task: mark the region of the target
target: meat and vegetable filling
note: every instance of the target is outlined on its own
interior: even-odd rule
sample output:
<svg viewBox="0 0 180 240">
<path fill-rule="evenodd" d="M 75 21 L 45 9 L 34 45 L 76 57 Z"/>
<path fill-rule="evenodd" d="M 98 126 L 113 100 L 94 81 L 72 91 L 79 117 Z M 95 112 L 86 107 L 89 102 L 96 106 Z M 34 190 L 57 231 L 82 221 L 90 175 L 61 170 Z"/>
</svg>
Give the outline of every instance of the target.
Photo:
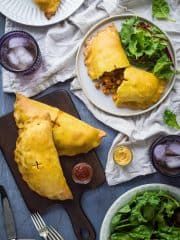
<svg viewBox="0 0 180 240">
<path fill-rule="evenodd" d="M 106 95 L 111 95 L 115 96 L 116 92 L 118 88 L 122 82 L 123 78 L 123 75 L 124 69 L 117 69 L 112 72 L 108 73 L 109 72 L 105 72 L 101 78 L 100 76 L 100 79 L 96 81 L 95 86 L 98 89 L 102 90 L 102 92 Z"/>
</svg>

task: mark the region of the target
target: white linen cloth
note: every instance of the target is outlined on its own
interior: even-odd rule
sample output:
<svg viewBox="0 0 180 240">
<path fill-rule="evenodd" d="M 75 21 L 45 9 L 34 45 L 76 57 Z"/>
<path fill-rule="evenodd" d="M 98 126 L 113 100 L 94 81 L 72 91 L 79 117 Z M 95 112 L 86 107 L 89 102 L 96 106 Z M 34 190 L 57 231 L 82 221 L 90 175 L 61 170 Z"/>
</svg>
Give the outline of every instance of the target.
<svg viewBox="0 0 180 240">
<path fill-rule="evenodd" d="M 30 76 L 22 79 L 18 76 L 3 70 L 3 88 L 5 92 L 20 92 L 28 96 L 33 96 L 56 83 L 65 81 L 70 78 L 75 76 L 75 57 L 77 49 L 84 35 L 91 26 L 101 19 L 111 15 L 123 13 L 128 9 L 139 15 L 152 20 L 151 13 L 151 1 L 147 0 L 86 0 L 82 7 L 72 16 L 67 20 L 61 23 L 48 27 L 34 28 L 20 25 L 7 20 L 6 25 L 6 31 L 17 30 L 25 30 L 32 34 L 36 39 L 40 46 L 43 58 L 44 66 L 34 76 Z M 75 95 L 81 99 L 96 118 L 119 132 L 113 143 L 108 155 L 106 170 L 106 176 L 108 184 L 112 185 L 127 181 L 137 176 L 149 174 L 155 172 L 148 155 L 149 146 L 155 138 L 162 134 L 180 134 L 180 131 L 176 131 L 165 126 L 163 122 L 163 113 L 166 108 L 169 108 L 176 113 L 180 115 L 180 81 L 178 75 L 174 88 L 166 100 L 156 109 L 146 114 L 130 118 L 116 117 L 103 112 L 90 103 L 82 91 L 79 84 L 78 79 L 74 80 L 71 86 L 71 90 L 74 91 Z M 171 17 L 177 20 L 174 22 L 153 20 L 158 26 L 167 32 L 173 42 L 174 47 L 176 51 L 178 61 L 180 64 L 180 1 L 174 0 L 169 0 L 171 8 Z M 133 152 L 133 161 L 129 166 L 122 168 L 115 164 L 112 157 L 113 149 L 119 144 L 124 144 L 130 146 Z"/>
</svg>

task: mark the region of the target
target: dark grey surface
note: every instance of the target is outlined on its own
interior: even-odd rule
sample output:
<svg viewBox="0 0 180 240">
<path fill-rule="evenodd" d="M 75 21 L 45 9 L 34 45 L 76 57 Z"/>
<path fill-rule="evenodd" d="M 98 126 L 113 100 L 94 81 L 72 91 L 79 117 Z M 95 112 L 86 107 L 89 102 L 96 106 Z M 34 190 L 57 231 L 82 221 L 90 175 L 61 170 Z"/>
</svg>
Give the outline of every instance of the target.
<svg viewBox="0 0 180 240">
<path fill-rule="evenodd" d="M 16 239 L 16 231 L 14 219 L 12 208 L 11 208 L 9 199 L 7 195 L 6 191 L 3 186 L 0 186 L 0 190 L 2 205 L 3 210 L 4 224 L 8 240 L 9 239 Z"/>
<path fill-rule="evenodd" d="M 129 189 L 133 188 L 133 187 L 148 183 L 164 183 L 174 185 L 180 187 L 179 178 L 173 179 L 158 174 L 154 174 L 143 177 L 139 177 L 123 184 L 118 185 L 114 187 L 110 187 L 105 184 L 101 187 L 95 190 L 91 191 L 85 193 L 82 200 L 84 209 L 95 228 L 97 233 L 97 239 L 99 239 L 99 233 L 101 224 L 107 210 L 116 198 Z M 0 151 L 0 185 L 4 185 L 8 193 L 14 213 L 17 227 L 18 238 L 34 238 L 39 239 L 37 232 L 34 227 L 30 218 L 30 216 L 18 189 L 11 174 L 3 157 Z M 91 124 L 97 127 L 104 129 L 108 134 L 101 145 L 97 150 L 98 155 L 104 167 L 106 163 L 108 151 L 114 138 L 117 133 L 94 118 L 92 114 L 88 111 L 84 104 L 71 94 L 73 100 L 79 112 L 82 119 Z M 76 238 L 73 232 L 70 221 L 66 213 L 62 207 L 58 206 L 51 209 L 43 216 L 47 223 L 52 225 L 63 235 L 65 240 L 75 240 Z M 3 93 L 2 88 L 2 77 L 0 77 L 0 116 L 13 110 L 14 95 Z M 61 88 L 69 89 L 69 82 L 54 86 L 45 91 L 40 95 L 45 94 Z M 0 240 L 6 240 L 3 229 L 4 229 L 2 218 L 2 209 L 0 205 Z M 1 36 L 4 30 L 4 18 L 0 15 L 0 34 Z"/>
</svg>

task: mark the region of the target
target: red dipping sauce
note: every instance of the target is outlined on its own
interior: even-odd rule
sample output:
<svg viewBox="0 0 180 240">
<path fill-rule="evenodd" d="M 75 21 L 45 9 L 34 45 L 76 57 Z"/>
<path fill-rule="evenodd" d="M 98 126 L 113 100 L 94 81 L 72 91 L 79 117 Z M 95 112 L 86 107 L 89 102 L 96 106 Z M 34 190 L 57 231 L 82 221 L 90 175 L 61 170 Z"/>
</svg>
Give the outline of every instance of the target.
<svg viewBox="0 0 180 240">
<path fill-rule="evenodd" d="M 87 184 L 91 182 L 93 174 L 93 170 L 91 166 L 89 164 L 85 163 L 81 162 L 83 163 L 79 163 L 74 166 L 72 172 L 72 177 L 75 183 L 83 184 Z"/>
</svg>

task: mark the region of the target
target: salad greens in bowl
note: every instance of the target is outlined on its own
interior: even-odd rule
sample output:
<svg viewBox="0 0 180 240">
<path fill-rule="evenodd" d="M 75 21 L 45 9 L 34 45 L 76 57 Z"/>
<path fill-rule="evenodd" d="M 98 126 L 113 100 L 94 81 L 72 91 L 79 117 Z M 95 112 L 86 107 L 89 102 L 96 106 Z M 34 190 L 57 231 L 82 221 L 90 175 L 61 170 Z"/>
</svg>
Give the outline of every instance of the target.
<svg viewBox="0 0 180 240">
<path fill-rule="evenodd" d="M 127 192 L 117 199 L 110 208 L 107 213 L 102 224 L 100 235 L 100 240 L 167 240 L 180 240 L 180 221 L 179 217 L 180 211 L 180 190 L 177 188 L 169 185 L 161 184 L 147 184 L 135 188 Z M 178 219 L 175 218 L 178 212 Z"/>
</svg>

